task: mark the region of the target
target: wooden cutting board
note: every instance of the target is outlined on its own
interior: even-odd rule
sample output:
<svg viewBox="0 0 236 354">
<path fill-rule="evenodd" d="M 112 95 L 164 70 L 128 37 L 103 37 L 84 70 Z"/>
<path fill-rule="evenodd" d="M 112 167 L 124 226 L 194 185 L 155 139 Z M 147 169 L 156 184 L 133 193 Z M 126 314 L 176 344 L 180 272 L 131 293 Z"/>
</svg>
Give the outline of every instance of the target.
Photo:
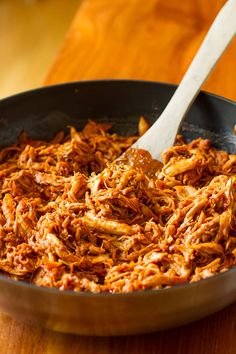
<svg viewBox="0 0 236 354">
<path fill-rule="evenodd" d="M 76 15 L 63 45 L 45 81 L 45 85 L 69 81 L 104 78 L 130 78 L 163 81 L 178 83 L 194 55 L 215 15 L 225 1 L 221 0 L 114 0 L 84 0 Z M 236 303 L 224 310 L 201 321 L 179 328 L 157 333 L 130 337 L 114 338 L 97 338 L 68 335 L 53 332 L 17 322 L 5 315 L 0 314 L 0 353 L 19 354 L 63 353 L 96 354 L 153 354 L 157 353 L 166 354 L 212 354 L 236 354 Z M 236 100 L 236 42 L 234 42 L 225 54 L 207 82 L 204 88 L 209 91 Z"/>
<path fill-rule="evenodd" d="M 179 83 L 186 69 L 190 63 L 205 35 L 211 23 L 225 0 L 127 0 L 84 0 L 73 22 L 63 45 L 46 79 L 45 85 L 69 81 L 106 78 L 127 78 L 162 81 Z M 205 90 L 236 100 L 236 39 L 224 55 L 211 75 L 204 87 Z"/>
</svg>

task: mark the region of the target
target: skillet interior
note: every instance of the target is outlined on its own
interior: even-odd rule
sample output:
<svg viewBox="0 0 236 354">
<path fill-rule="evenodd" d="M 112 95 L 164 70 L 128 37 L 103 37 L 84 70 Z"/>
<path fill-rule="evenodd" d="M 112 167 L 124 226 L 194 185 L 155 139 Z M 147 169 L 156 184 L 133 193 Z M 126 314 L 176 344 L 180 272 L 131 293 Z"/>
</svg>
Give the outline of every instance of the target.
<svg viewBox="0 0 236 354">
<path fill-rule="evenodd" d="M 137 123 L 140 115 L 144 115 L 152 124 L 163 110 L 173 94 L 176 86 L 169 84 L 140 81 L 116 80 L 92 81 L 59 85 L 31 91 L 2 100 L 0 106 L 0 145 L 5 146 L 14 143 L 22 130 L 26 130 L 33 139 L 50 139 L 52 135 L 70 125 L 74 125 L 78 128 L 83 128 L 88 118 L 101 121 L 111 121 L 115 132 L 126 135 L 134 134 L 137 130 Z M 236 120 L 236 104 L 225 99 L 202 92 L 197 99 L 183 123 L 182 132 L 188 140 L 201 136 L 211 138 L 215 145 L 230 152 L 235 152 L 236 137 L 232 130 Z"/>
<path fill-rule="evenodd" d="M 228 272 L 191 285 L 177 286 L 170 289 L 124 294 L 79 294 L 39 288 L 7 280 L 1 276 L 0 308 L 21 320 L 28 320 L 56 330 L 74 333 L 96 335 L 113 335 L 142 333 L 175 326 L 192 321 L 219 310 L 236 299 L 236 267 Z M 0 145 L 6 146 L 16 141 L 21 130 L 26 130 L 32 138 L 47 139 L 51 138 L 53 134 L 69 125 L 73 125 L 77 128 L 82 128 L 89 118 L 99 121 L 109 121 L 113 123 L 113 131 L 120 134 L 129 135 L 137 132 L 137 125 L 140 115 L 144 115 L 151 122 L 155 121 L 167 104 L 175 89 L 174 85 L 137 81 L 113 81 L 95 81 L 65 84 L 31 91 L 5 99 L 0 102 Z M 189 113 L 182 127 L 182 132 L 188 141 L 197 137 L 210 138 L 217 147 L 236 153 L 236 138 L 233 132 L 233 127 L 236 122 L 236 104 L 212 95 L 201 93 Z"/>
</svg>

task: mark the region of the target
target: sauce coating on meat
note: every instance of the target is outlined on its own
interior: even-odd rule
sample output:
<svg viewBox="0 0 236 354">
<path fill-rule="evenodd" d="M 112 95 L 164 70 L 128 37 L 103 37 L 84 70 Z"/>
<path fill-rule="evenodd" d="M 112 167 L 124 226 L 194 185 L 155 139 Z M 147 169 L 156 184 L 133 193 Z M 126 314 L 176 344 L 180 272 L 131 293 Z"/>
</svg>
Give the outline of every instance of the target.
<svg viewBox="0 0 236 354">
<path fill-rule="evenodd" d="M 130 148 L 117 160 L 124 164 L 135 168 L 136 169 L 141 169 L 146 176 L 150 178 L 154 179 L 158 178 L 158 175 L 161 170 L 163 166 L 163 164 L 159 161 L 152 158 L 150 153 L 147 150 Z"/>
<path fill-rule="evenodd" d="M 69 136 L 64 136 L 63 132 L 58 133 L 51 142 L 31 140 L 24 132 L 20 137 L 19 142 L 0 151 L 0 271 L 14 279 L 27 281 L 39 286 L 54 287 L 63 290 L 98 292 L 126 292 L 167 287 L 186 282 L 193 282 L 227 270 L 236 263 L 236 155 L 214 149 L 208 140 L 197 139 L 187 144 L 178 136 L 177 144 L 163 153 L 163 164 L 153 160 L 147 152 L 138 150 L 130 152 L 114 163 L 112 163 L 136 141 L 137 137 L 122 137 L 108 132 L 110 124 L 98 124 L 90 121 L 80 133 L 71 127 Z M 142 121 L 142 134 L 148 126 Z"/>
</svg>

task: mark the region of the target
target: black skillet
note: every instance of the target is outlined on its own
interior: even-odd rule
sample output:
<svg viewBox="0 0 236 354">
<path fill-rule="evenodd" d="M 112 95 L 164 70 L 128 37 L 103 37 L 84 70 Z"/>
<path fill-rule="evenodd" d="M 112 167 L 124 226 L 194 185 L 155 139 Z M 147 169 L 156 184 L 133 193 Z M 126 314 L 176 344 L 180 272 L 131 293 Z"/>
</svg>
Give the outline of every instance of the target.
<svg viewBox="0 0 236 354">
<path fill-rule="evenodd" d="M 231 270 L 195 283 L 175 286 L 171 288 L 156 291 L 152 290 L 125 294 L 98 294 L 65 292 L 54 289 L 40 288 L 27 283 L 11 280 L 4 276 L 0 276 L 1 289 L 0 294 L 0 309 L 14 317 L 24 321 L 29 321 L 54 330 L 87 335 L 124 335 L 148 332 L 173 327 L 196 320 L 219 310 L 236 300 L 236 266 Z M 72 83 L 44 88 L 23 93 L 0 101 L 0 145 L 6 146 L 15 142 L 19 134 L 24 128 L 32 138 L 49 139 L 58 131 L 64 129 L 69 125 L 73 125 L 79 129 L 83 127 L 89 117 L 96 121 L 108 121 L 113 123 L 113 131 L 121 134 L 128 135 L 136 133 L 139 118 L 142 114 L 151 122 L 155 121 L 167 104 L 175 89 L 173 85 L 160 83 L 137 81 L 96 81 Z M 190 140 L 197 137 L 210 138 L 217 147 L 227 150 L 232 153 L 236 153 L 236 137 L 233 132 L 233 127 L 236 122 L 236 104 L 222 98 L 206 93 L 201 93 L 193 105 L 182 126 L 182 132 L 186 139 Z"/>
</svg>

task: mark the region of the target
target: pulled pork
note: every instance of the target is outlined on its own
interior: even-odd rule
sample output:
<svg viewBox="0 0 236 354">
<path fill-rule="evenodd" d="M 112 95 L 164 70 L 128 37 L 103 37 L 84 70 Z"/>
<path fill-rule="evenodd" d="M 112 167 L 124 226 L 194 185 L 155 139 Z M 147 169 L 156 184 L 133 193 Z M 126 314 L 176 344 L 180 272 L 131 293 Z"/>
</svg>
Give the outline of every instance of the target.
<svg viewBox="0 0 236 354">
<path fill-rule="evenodd" d="M 176 145 L 163 153 L 164 165 L 159 164 L 155 174 L 149 175 L 138 164 L 121 162 L 112 164 L 138 137 L 124 137 L 108 133 L 109 124 L 97 124 L 90 121 L 81 132 L 77 132 L 74 127 L 70 127 L 70 136 L 65 137 L 61 131 L 50 142 L 30 140 L 24 132 L 17 143 L 0 151 L 0 266 L 1 272 L 17 280 L 24 280 L 40 286 L 57 288 L 64 290 L 99 292 L 126 292 L 167 287 L 186 282 L 193 282 L 227 270 L 236 263 L 236 156 L 213 148 L 208 140 L 198 139 L 186 145 L 180 136 Z"/>
</svg>

